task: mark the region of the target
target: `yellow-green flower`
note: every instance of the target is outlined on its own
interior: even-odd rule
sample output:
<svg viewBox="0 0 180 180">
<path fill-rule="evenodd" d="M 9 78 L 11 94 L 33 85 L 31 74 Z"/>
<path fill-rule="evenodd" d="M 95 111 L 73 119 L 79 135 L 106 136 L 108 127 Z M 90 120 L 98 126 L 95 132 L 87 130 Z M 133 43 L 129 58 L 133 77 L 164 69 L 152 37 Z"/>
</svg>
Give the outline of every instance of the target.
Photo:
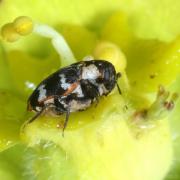
<svg viewBox="0 0 180 180">
<path fill-rule="evenodd" d="M 178 159 L 180 155 L 178 151 L 179 141 L 179 102 L 172 113 L 166 110 L 177 99 L 173 95 L 168 98 L 168 93 L 161 85 L 174 92 L 180 92 L 179 80 L 180 66 L 180 41 L 178 37 L 180 30 L 180 24 L 178 20 L 180 3 L 176 1 L 165 0 L 158 2 L 154 0 L 142 1 L 130 1 L 124 0 L 120 2 L 116 0 L 110 1 L 86 1 L 76 0 L 72 2 L 55 0 L 47 2 L 41 0 L 37 2 L 32 0 L 27 3 L 19 0 L 13 2 L 1 0 L 0 5 L 0 25 L 8 24 L 1 31 L 2 37 L 9 41 L 15 41 L 12 45 L 1 39 L 0 43 L 0 165 L 0 179 L 81 179 L 140 180 L 164 179 L 169 171 L 173 170 L 166 179 L 180 179 Z M 40 81 L 60 67 L 75 61 L 75 59 L 80 60 L 89 55 L 110 60 L 123 75 L 119 83 L 122 90 L 122 96 L 118 94 L 116 88 L 107 98 L 102 98 L 97 107 L 93 106 L 84 112 L 72 113 L 63 139 L 62 131 L 56 127 L 57 123 L 64 120 L 64 116 L 56 118 L 43 116 L 21 130 L 22 124 L 33 115 L 26 112 L 26 101 L 29 95 Z M 34 25 L 26 17 L 13 20 L 19 16 L 29 16 L 35 23 L 41 23 L 50 25 L 61 33 L 68 43 L 75 57 L 68 51 L 66 58 L 62 58 L 61 54 L 56 52 L 48 39 L 32 34 L 25 36 L 33 30 Z M 160 85 L 157 97 L 156 93 Z"/>
</svg>

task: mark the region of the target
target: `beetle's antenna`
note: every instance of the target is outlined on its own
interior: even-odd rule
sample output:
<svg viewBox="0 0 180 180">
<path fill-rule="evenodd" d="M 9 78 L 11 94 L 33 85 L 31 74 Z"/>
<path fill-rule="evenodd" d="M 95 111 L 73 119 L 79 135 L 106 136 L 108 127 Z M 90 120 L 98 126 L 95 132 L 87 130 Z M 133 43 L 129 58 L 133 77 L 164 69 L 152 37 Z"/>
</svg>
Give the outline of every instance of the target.
<svg viewBox="0 0 180 180">
<path fill-rule="evenodd" d="M 116 86 L 117 84 L 118 91 L 121 96 L 122 92 L 117 82 Z"/>
<path fill-rule="evenodd" d="M 121 73 L 119 71 L 116 75 L 116 79 L 120 78 L 121 77 Z"/>
<path fill-rule="evenodd" d="M 119 94 L 122 94 L 122 92 L 117 82 L 118 78 L 122 77 L 121 76 L 121 73 L 119 71 L 116 75 L 116 83 L 118 90 Z"/>
</svg>

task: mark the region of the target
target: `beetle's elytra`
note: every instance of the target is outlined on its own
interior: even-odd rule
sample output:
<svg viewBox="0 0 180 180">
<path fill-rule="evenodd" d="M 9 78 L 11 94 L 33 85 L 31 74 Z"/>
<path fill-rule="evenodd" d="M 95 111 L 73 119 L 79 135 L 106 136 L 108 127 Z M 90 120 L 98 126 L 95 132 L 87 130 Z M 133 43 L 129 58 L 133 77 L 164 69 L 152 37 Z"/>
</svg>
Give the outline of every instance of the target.
<svg viewBox="0 0 180 180">
<path fill-rule="evenodd" d="M 63 132 L 66 127 L 68 121 L 69 115 L 72 112 L 81 111 L 87 109 L 94 102 L 98 102 L 100 96 L 107 96 L 111 92 L 116 84 L 120 94 L 120 89 L 117 83 L 117 79 L 119 78 L 121 74 L 116 72 L 114 66 L 110 62 L 103 60 L 92 60 L 88 61 L 81 61 L 60 69 L 45 79 L 41 82 L 30 96 L 28 100 L 28 110 L 37 112 L 36 115 L 28 122 L 31 122 L 37 118 L 41 113 L 47 110 L 54 114 L 59 115 L 66 113 L 66 119 L 64 123 Z"/>
</svg>

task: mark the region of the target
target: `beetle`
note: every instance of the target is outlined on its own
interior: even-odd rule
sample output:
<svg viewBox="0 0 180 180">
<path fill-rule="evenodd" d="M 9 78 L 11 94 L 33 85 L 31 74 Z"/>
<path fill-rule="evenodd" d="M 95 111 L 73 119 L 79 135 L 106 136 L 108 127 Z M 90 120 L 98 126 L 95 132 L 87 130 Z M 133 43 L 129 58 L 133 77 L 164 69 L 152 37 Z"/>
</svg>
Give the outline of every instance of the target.
<svg viewBox="0 0 180 180">
<path fill-rule="evenodd" d="M 32 93 L 28 99 L 28 104 L 27 109 L 30 111 L 35 111 L 36 115 L 30 119 L 28 123 L 32 122 L 41 114 L 46 111 L 50 111 L 51 114 L 60 115 L 65 113 L 66 115 L 65 121 L 63 127 L 63 133 L 67 125 L 70 113 L 73 112 L 82 111 L 90 107 L 93 102 L 98 103 L 101 96 L 107 96 L 114 88 L 116 84 L 118 89 L 118 90 L 121 95 L 121 91 L 117 83 L 118 78 L 122 75 L 120 72 L 116 73 L 116 71 L 112 63 L 104 60 L 90 60 L 88 61 L 80 61 L 58 70 L 52 74 L 42 81 Z"/>
</svg>

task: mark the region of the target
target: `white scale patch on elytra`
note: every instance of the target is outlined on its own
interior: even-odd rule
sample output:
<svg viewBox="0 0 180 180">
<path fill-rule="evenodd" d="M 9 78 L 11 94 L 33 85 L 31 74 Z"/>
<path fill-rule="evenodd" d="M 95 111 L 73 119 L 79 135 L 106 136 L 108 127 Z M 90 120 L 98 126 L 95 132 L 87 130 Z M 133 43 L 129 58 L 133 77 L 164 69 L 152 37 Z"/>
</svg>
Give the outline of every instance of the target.
<svg viewBox="0 0 180 180">
<path fill-rule="evenodd" d="M 95 79 L 99 77 L 101 75 L 97 67 L 93 64 L 90 65 L 86 67 L 83 67 L 82 72 L 82 79 Z"/>
<path fill-rule="evenodd" d="M 46 89 L 44 89 L 45 85 L 41 85 L 38 89 L 39 90 L 39 94 L 38 101 L 41 101 L 46 98 Z"/>
<path fill-rule="evenodd" d="M 67 90 L 71 85 L 72 84 L 66 83 L 66 79 L 64 74 L 61 74 L 59 75 L 60 79 L 61 87 L 65 90 Z"/>
</svg>

